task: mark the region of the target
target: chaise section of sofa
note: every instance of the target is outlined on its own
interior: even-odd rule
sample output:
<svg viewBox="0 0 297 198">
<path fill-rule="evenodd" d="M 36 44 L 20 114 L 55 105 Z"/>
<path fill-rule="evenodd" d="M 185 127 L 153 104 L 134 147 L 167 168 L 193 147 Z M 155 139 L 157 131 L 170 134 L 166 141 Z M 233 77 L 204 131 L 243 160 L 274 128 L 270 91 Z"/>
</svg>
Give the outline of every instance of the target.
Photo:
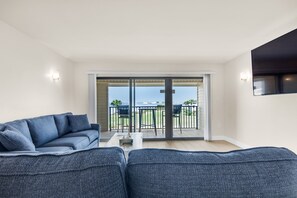
<svg viewBox="0 0 297 198">
<path fill-rule="evenodd" d="M 61 154 L 44 154 L 37 153 L 16 155 L 18 154 L 8 154 L 0 155 L 0 196 L 4 198 L 13 197 L 37 197 L 41 198 L 56 197 L 68 197 L 75 198 L 83 197 L 87 198 L 96 197 L 121 198 L 127 197 L 125 178 L 125 159 L 123 151 L 119 148 L 94 148 L 89 150 L 73 151 Z"/>
<path fill-rule="evenodd" d="M 7 129 L 11 130 L 16 131 L 26 137 L 29 141 L 33 143 L 35 147 L 37 152 L 62 152 L 72 150 L 88 149 L 91 148 L 98 147 L 100 138 L 100 125 L 96 124 L 91 124 L 89 128 L 82 130 L 74 132 L 69 121 L 68 116 L 72 116 L 72 113 L 62 113 L 64 114 L 49 115 L 28 119 L 18 120 L 10 122 L 5 123 L 0 125 L 0 131 Z M 0 152 L 8 151 L 0 142 Z"/>
<path fill-rule="evenodd" d="M 274 198 L 293 198 L 297 197 L 297 156 L 292 152 L 284 148 L 278 148 L 269 147 L 265 148 L 258 148 L 234 151 L 225 153 L 209 152 L 192 152 L 171 150 L 149 149 L 137 150 L 130 152 L 128 160 L 127 171 L 127 176 L 129 197 L 134 198 L 148 197 L 152 198 L 195 197 L 228 198 L 247 198 L 251 197 Z"/>
</svg>

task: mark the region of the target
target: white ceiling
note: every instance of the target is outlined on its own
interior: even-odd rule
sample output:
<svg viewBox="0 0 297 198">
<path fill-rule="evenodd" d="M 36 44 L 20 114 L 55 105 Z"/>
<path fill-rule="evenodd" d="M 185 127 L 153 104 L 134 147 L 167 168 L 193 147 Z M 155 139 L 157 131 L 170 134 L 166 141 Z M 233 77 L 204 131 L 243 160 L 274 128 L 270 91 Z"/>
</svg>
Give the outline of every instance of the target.
<svg viewBox="0 0 297 198">
<path fill-rule="evenodd" d="M 132 60 L 155 61 L 191 61 L 215 63 L 222 63 L 234 58 L 240 54 L 252 49 L 272 38 L 270 32 L 286 24 L 297 20 L 297 0 L 0 0 L 0 19 L 8 24 L 38 40 L 62 55 L 74 61 L 81 62 L 90 62 L 106 60 Z M 293 28 L 289 29 L 283 29 L 282 35 Z"/>
</svg>

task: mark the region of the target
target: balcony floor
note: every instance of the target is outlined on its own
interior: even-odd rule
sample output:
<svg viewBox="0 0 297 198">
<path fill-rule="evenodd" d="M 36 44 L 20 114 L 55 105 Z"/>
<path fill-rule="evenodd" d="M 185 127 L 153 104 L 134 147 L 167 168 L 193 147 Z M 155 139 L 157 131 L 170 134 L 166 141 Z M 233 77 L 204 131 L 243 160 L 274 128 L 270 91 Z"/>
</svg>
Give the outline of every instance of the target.
<svg viewBox="0 0 297 198">
<path fill-rule="evenodd" d="M 182 129 L 182 133 L 181 134 L 179 129 L 174 129 L 173 134 L 174 137 L 179 138 L 203 138 L 203 131 L 199 130 L 191 129 Z M 143 134 L 143 138 L 165 138 L 165 132 L 162 133 L 162 129 L 157 129 L 157 135 L 156 137 L 154 129 L 142 129 L 141 131 Z M 113 135 L 113 134 L 117 132 L 117 130 L 112 130 L 114 131 L 110 131 L 102 132 L 101 135 L 101 141 L 105 142 L 109 140 Z M 127 130 L 124 130 L 124 132 L 127 132 Z M 121 130 L 118 131 L 121 132 Z M 138 130 L 137 131 L 138 133 Z"/>
</svg>

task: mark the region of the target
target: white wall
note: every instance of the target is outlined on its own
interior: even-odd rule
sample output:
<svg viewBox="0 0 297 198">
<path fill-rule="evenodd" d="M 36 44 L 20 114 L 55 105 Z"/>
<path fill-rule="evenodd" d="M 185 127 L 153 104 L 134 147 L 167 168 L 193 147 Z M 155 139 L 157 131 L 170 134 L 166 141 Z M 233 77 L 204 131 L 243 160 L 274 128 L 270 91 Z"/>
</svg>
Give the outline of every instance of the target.
<svg viewBox="0 0 297 198">
<path fill-rule="evenodd" d="M 192 72 L 202 72 L 209 71 L 213 72 L 212 79 L 212 121 L 212 133 L 215 135 L 220 135 L 224 132 L 223 99 L 224 88 L 223 83 L 223 69 L 222 65 L 214 64 L 172 64 L 168 63 L 164 64 L 142 63 L 98 63 L 94 64 L 90 63 L 77 63 L 75 67 L 75 109 L 76 113 L 86 113 L 88 110 L 88 83 L 87 72 L 93 71 L 104 72 L 114 72 L 121 73 L 119 72 L 129 73 L 132 75 L 133 72 L 146 72 L 150 73 L 155 72 L 165 73 Z"/>
<path fill-rule="evenodd" d="M 268 96 L 253 96 L 252 83 L 251 79 L 247 82 L 240 81 L 240 73 L 247 71 L 251 72 L 251 52 L 246 53 L 225 65 L 225 105 L 225 136 L 232 138 L 244 144 L 251 146 L 284 146 L 297 152 L 297 94 L 272 95 Z"/>
<path fill-rule="evenodd" d="M 47 114 L 63 112 L 72 110 L 73 104 L 73 63 L 64 58 L 36 41 L 21 33 L 4 23 L 0 21 L 0 101 L 0 123 L 16 119 L 42 115 Z M 58 71 L 60 74 L 60 81 L 54 83 L 49 76 L 52 71 Z"/>
</svg>

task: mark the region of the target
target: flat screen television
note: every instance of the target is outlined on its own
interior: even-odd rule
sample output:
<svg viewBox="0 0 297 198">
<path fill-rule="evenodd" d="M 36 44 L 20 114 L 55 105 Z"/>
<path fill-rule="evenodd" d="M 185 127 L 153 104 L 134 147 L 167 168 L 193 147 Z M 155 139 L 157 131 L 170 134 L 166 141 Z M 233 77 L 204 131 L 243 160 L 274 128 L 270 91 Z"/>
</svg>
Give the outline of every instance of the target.
<svg viewBox="0 0 297 198">
<path fill-rule="evenodd" d="M 278 94 L 297 93 L 297 29 L 296 29 L 255 49 L 251 51 L 252 57 L 253 86 L 254 95 L 265 95 Z"/>
</svg>

